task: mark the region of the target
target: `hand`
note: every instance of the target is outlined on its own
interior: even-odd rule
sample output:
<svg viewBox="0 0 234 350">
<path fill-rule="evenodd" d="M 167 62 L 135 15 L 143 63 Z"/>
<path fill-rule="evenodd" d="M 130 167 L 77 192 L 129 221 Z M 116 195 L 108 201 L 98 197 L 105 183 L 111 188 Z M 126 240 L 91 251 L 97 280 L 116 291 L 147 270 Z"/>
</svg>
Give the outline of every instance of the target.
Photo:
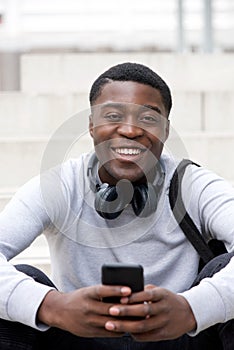
<svg viewBox="0 0 234 350">
<path fill-rule="evenodd" d="M 107 322 L 114 318 L 109 315 L 109 310 L 112 304 L 102 302 L 102 298 L 111 296 L 126 297 L 131 294 L 131 289 L 127 287 L 98 285 L 98 286 L 84 288 L 68 293 L 61 293 L 55 290 L 49 292 L 44 299 L 38 311 L 37 316 L 38 320 L 50 326 L 60 328 L 81 337 L 114 337 L 121 336 L 124 334 L 119 331 L 118 334 L 106 330 L 105 325 Z"/>
<path fill-rule="evenodd" d="M 142 320 L 127 320 L 121 319 L 108 321 L 105 325 L 106 329 L 117 334 L 120 332 L 129 332 L 138 341 L 156 341 L 174 339 L 196 328 L 196 322 L 190 306 L 184 297 L 171 292 L 168 290 L 151 285 L 148 285 L 143 292 L 135 293 L 129 297 L 120 299 L 122 304 L 111 307 L 109 311 L 111 316 L 141 316 Z"/>
</svg>

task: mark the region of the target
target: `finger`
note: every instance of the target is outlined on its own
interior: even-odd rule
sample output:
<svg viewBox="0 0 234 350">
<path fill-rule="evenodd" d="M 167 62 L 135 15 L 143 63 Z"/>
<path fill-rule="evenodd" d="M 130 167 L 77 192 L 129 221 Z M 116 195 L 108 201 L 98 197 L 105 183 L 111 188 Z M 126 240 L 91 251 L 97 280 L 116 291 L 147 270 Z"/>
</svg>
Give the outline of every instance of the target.
<svg viewBox="0 0 234 350">
<path fill-rule="evenodd" d="M 112 332 L 117 333 L 141 333 L 141 332 L 144 328 L 142 321 L 141 322 L 132 320 L 130 321 L 124 320 L 126 321 L 121 320 L 121 321 L 112 320 L 108 320 L 105 324 L 105 329 Z"/>
<path fill-rule="evenodd" d="M 88 337 L 93 337 L 95 333 L 97 335 L 95 336 L 108 338 L 113 337 L 120 337 L 124 335 L 124 332 L 114 332 L 108 331 L 105 327 L 105 323 L 110 321 L 110 317 L 106 322 L 100 325 L 95 323 L 95 322 L 89 324 L 86 328 L 85 336 Z M 77 335 L 80 335 L 80 330 L 78 327 L 77 331 Z"/>
<path fill-rule="evenodd" d="M 101 300 L 106 297 L 110 297 L 114 296 L 119 297 L 125 297 L 130 295 L 131 294 L 131 290 L 129 287 L 125 286 L 110 286 L 102 285 L 98 285 L 93 288 L 92 297 L 97 300 Z"/>
<path fill-rule="evenodd" d="M 111 322 L 115 319 L 108 315 L 96 315 L 94 314 L 88 317 L 87 316 L 86 325 L 87 329 L 89 328 L 102 330 L 106 332 L 105 325 L 107 322 Z"/>
<path fill-rule="evenodd" d="M 115 318 L 128 319 L 135 319 L 133 318 L 142 319 L 148 319 L 157 316 L 167 315 L 167 304 L 162 300 L 158 302 L 152 302 L 152 301 L 136 304 L 115 304 L 115 305 L 108 303 L 104 303 L 96 302 L 92 307 L 92 312 L 100 313 L 98 315 L 109 315 Z"/>
<path fill-rule="evenodd" d="M 79 296 L 83 300 L 82 305 L 82 313 L 85 315 L 109 315 L 109 309 L 114 303 L 106 303 L 102 302 L 103 298 L 108 297 L 113 297 L 121 298 L 123 295 L 132 293 L 130 287 L 116 286 L 110 286 L 96 285 L 98 286 L 84 288 L 80 290 L 73 292 L 74 295 L 79 294 Z"/>
<path fill-rule="evenodd" d="M 157 287 L 152 288 L 150 287 L 141 292 L 137 293 L 133 293 L 130 297 L 129 295 L 128 302 L 129 304 L 140 303 L 145 301 L 146 302 L 157 302 L 163 299 L 165 293 L 163 288 Z"/>
<path fill-rule="evenodd" d="M 121 304 L 128 304 L 129 302 L 129 297 L 122 297 L 120 300 Z M 156 287 L 155 285 L 150 284 L 145 286 L 145 290 L 147 290 L 152 289 Z M 138 297 L 140 297 L 139 295 Z"/>
<path fill-rule="evenodd" d="M 125 332 L 137 335 L 144 334 L 147 332 L 155 332 L 160 330 L 160 332 L 166 328 L 167 320 L 165 317 L 154 317 L 154 316 L 147 319 L 147 318 L 140 320 L 118 320 L 114 319 L 112 320 L 108 320 L 105 325 L 106 330 L 108 330 L 112 332 L 121 333 L 119 332 L 126 333 Z"/>
<path fill-rule="evenodd" d="M 138 317 L 142 318 L 149 317 L 153 314 L 153 304 L 145 302 L 144 303 L 132 305 L 117 305 L 111 306 L 109 310 L 109 314 L 112 316 L 119 316 L 128 318 L 129 317 Z"/>
<path fill-rule="evenodd" d="M 110 307 L 109 312 L 110 315 L 116 317 L 129 318 L 135 317 L 143 319 L 144 318 L 149 318 L 153 316 L 159 316 L 157 315 L 167 314 L 168 310 L 167 309 L 167 305 L 164 301 L 154 302 L 148 301 L 150 302 L 146 302 L 137 304 L 129 304 L 125 305 L 121 304 L 117 305 L 114 305 Z"/>
<path fill-rule="evenodd" d="M 146 285 L 144 289 L 147 290 L 155 288 L 156 286 L 151 284 L 147 284 L 149 285 Z"/>
</svg>

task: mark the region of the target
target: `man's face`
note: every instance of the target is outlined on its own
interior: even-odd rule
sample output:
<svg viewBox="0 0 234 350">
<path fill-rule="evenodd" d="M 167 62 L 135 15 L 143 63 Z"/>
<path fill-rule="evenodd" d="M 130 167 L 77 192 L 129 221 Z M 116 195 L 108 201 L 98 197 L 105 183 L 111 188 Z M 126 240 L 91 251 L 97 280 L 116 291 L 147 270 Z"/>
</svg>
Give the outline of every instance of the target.
<svg viewBox="0 0 234 350">
<path fill-rule="evenodd" d="M 90 133 L 93 139 L 96 153 L 101 165 L 99 171 L 99 175 L 102 181 L 110 184 L 114 184 L 121 179 L 127 179 L 132 182 L 140 182 L 150 171 L 155 165 L 160 157 L 164 143 L 168 137 L 169 127 L 169 122 L 167 118 L 167 113 L 159 91 L 150 86 L 130 81 L 123 82 L 119 81 L 116 81 L 105 84 L 101 93 L 92 106 L 92 114 L 90 117 Z"/>
</svg>

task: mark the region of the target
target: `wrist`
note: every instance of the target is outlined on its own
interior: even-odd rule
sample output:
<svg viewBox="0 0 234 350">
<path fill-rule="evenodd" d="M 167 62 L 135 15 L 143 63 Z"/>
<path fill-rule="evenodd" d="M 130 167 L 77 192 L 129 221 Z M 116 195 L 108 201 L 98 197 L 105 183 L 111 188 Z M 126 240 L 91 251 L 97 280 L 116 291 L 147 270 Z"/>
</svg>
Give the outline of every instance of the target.
<svg viewBox="0 0 234 350">
<path fill-rule="evenodd" d="M 186 333 L 194 331 L 197 327 L 197 325 L 196 320 L 190 305 L 186 299 L 181 295 L 179 295 L 183 304 L 184 304 L 185 315 L 185 323 L 187 326 L 187 328 Z"/>
<path fill-rule="evenodd" d="M 62 300 L 63 293 L 59 292 L 56 290 L 52 290 L 47 293 L 40 306 L 37 313 L 37 322 L 39 323 L 43 323 L 49 326 L 58 327 L 59 327 L 60 321 L 60 311 Z"/>
</svg>

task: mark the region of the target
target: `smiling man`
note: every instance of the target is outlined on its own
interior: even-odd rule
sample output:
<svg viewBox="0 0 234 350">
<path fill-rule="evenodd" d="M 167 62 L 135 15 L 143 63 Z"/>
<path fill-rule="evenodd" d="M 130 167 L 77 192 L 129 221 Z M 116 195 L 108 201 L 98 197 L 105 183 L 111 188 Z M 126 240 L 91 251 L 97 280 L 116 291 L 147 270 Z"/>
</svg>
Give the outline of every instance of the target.
<svg viewBox="0 0 234 350">
<path fill-rule="evenodd" d="M 166 83 L 148 67 L 133 63 L 123 63 L 109 69 L 97 78 L 90 91 L 91 112 L 89 118 L 89 131 L 94 143 L 94 152 L 67 161 L 40 177 L 36 177 L 22 187 L 0 215 L 0 344 L 1 350 L 14 349 L 41 349 L 118 350 L 122 349 L 139 350 L 203 350 L 233 350 L 234 286 L 234 263 L 233 259 L 234 235 L 234 190 L 229 184 L 212 172 L 192 164 L 187 167 L 183 179 L 181 193 L 187 211 L 200 230 L 205 241 L 215 238 L 224 242 L 228 253 L 214 259 L 199 272 L 199 254 L 190 243 L 173 216 L 169 200 L 169 190 L 172 178 L 180 161 L 162 150 L 169 134 L 169 115 L 172 104 L 170 91 Z M 141 264 L 144 269 L 145 289 L 134 294 L 128 286 L 100 285 L 102 264 L 116 262 Z M 52 282 L 41 272 L 30 266 L 12 266 L 9 261 L 42 233 L 46 235 L 51 252 Z M 102 302 L 106 297 L 120 297 L 120 303 Z"/>
<path fill-rule="evenodd" d="M 165 107 L 160 92 L 151 86 L 129 81 L 114 81 L 103 86 L 101 95 L 93 98 L 91 90 L 91 100 L 93 113 L 90 119 L 90 132 L 96 147 L 96 153 L 99 160 L 103 165 L 99 171 L 99 175 L 102 181 L 114 184 L 119 180 L 123 178 L 127 179 L 132 182 L 139 181 L 148 173 L 151 168 L 156 165 L 152 162 L 152 155 L 159 160 L 163 147 L 164 143 L 168 137 L 169 127 L 168 115 L 170 106 Z"/>
</svg>

